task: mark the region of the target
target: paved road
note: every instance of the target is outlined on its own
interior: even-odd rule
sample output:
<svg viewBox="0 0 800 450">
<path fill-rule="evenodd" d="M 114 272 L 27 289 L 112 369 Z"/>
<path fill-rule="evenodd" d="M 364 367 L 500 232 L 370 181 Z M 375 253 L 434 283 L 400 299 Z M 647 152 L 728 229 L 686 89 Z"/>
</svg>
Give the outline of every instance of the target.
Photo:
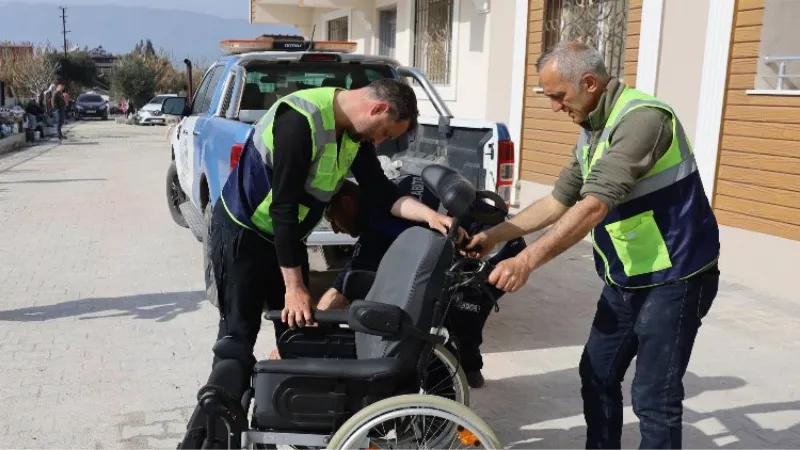
<svg viewBox="0 0 800 450">
<path fill-rule="evenodd" d="M 34 147 L 0 158 L 0 434 L 5 448 L 175 448 L 199 385 L 207 375 L 216 319 L 214 308 L 203 300 L 201 248 L 188 231 L 173 224 L 165 206 L 165 174 L 169 157 L 164 128 L 143 128 L 100 122 L 74 125 L 65 144 Z M 490 422 L 505 442 L 518 448 L 580 448 L 584 431 L 576 366 L 599 286 L 591 264 L 590 249 L 582 244 L 534 274 L 524 292 L 503 299 L 500 312 L 490 319 L 486 339 L 487 387 L 473 392 L 473 408 Z M 794 358 L 800 351 L 797 327 L 800 305 L 788 299 L 769 297 L 743 286 L 725 283 L 700 336 L 687 379 L 685 446 L 696 448 L 797 448 L 800 444 L 800 392 Z M 627 407 L 624 446 L 638 446 L 636 419 Z M 263 356 L 272 348 L 267 332 L 257 348 Z"/>
</svg>

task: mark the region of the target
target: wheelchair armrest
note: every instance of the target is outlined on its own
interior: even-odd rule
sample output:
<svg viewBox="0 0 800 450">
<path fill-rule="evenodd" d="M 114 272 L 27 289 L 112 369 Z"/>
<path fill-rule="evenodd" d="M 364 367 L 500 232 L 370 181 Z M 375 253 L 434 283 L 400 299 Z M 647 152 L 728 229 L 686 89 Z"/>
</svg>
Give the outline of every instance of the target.
<svg viewBox="0 0 800 450">
<path fill-rule="evenodd" d="M 324 324 L 348 324 L 349 314 L 349 310 L 345 309 L 343 310 L 334 310 L 312 311 L 313 317 L 316 322 Z M 276 321 L 281 321 L 281 310 L 270 310 L 266 312 L 265 316 L 267 320 Z"/>
<path fill-rule="evenodd" d="M 377 272 L 364 270 L 351 270 L 346 274 L 343 286 L 343 290 L 342 294 L 349 300 L 364 299 L 370 290 L 374 282 Z"/>
<path fill-rule="evenodd" d="M 444 343 L 444 337 L 431 334 L 414 326 L 406 312 L 399 306 L 362 300 L 356 300 L 351 303 L 349 314 L 349 328 L 355 331 L 377 336 L 398 338 L 409 336 L 428 342 L 440 344 Z"/>
</svg>

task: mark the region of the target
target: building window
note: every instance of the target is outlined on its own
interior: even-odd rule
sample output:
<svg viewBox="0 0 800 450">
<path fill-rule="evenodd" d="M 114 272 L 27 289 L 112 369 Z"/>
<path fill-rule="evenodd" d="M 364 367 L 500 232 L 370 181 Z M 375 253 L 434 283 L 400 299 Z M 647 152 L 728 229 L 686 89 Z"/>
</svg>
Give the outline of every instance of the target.
<svg viewBox="0 0 800 450">
<path fill-rule="evenodd" d="M 332 41 L 348 41 L 349 37 L 349 20 L 348 16 L 343 16 L 327 21 L 327 40 Z"/>
<path fill-rule="evenodd" d="M 434 85 L 449 85 L 451 81 L 452 35 L 454 0 L 415 0 L 413 65 L 421 70 Z"/>
<path fill-rule="evenodd" d="M 743 42 L 739 47 L 745 47 L 745 42 L 752 41 L 758 36 L 760 43 L 754 88 L 758 90 L 792 91 L 797 92 L 800 88 L 800 40 L 791 37 L 794 33 L 800 20 L 800 3 L 796 0 L 766 0 L 764 6 L 763 19 L 760 32 L 751 38 L 747 37 L 749 30 L 758 31 L 758 23 L 742 23 L 738 20 L 736 33 L 741 35 L 741 39 L 735 43 Z M 744 60 L 744 56 L 737 55 L 734 48 L 734 60 L 738 57 Z"/>
<path fill-rule="evenodd" d="M 545 14 L 542 48 L 543 53 L 561 40 L 577 40 L 597 48 L 604 56 L 607 68 L 612 76 L 621 77 L 624 69 L 625 45 L 627 22 L 628 0 L 547 0 L 545 4 Z"/>
<path fill-rule="evenodd" d="M 397 28 L 396 24 L 397 20 L 397 9 L 396 7 L 389 9 L 384 9 L 379 11 L 379 53 L 381 56 L 394 57 L 395 55 L 396 40 Z"/>
</svg>

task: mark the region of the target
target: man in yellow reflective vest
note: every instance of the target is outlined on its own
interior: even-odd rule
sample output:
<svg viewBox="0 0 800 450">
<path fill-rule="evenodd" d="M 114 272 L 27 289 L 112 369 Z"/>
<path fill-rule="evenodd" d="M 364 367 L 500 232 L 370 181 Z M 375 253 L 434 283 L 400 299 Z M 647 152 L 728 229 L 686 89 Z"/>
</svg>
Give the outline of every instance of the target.
<svg viewBox="0 0 800 450">
<path fill-rule="evenodd" d="M 690 144 L 673 109 L 663 102 L 608 75 L 602 55 L 595 49 L 577 42 L 561 42 L 542 55 L 537 63 L 540 83 L 555 112 L 563 112 L 582 127 L 570 164 L 561 172 L 552 194 L 535 202 L 515 217 L 473 237 L 468 247 L 480 243 L 483 249 L 492 249 L 493 244 L 552 226 L 517 256 L 500 262 L 490 276 L 490 283 L 510 293 L 525 285 L 530 273 L 591 233 L 597 272 L 605 282 L 579 368 L 587 429 L 586 448 L 620 448 L 622 427 L 622 380 L 633 358 L 637 356 L 636 373 L 632 383 L 632 405 L 640 421 L 641 448 L 679 448 L 682 444 L 683 379 L 697 332 L 718 291 L 719 228 L 704 191 Z"/>
<path fill-rule="evenodd" d="M 320 222 L 331 199 L 351 172 L 361 187 L 367 202 L 400 218 L 424 223 L 444 233 L 453 225 L 453 219 L 435 211 L 410 196 L 401 196 L 397 186 L 385 176 L 374 147 L 386 140 L 395 139 L 416 127 L 418 114 L 416 95 L 410 86 L 397 80 L 380 79 L 363 88 L 352 90 L 323 87 L 297 91 L 278 100 L 257 123 L 252 138 L 248 140 L 237 164 L 229 176 L 213 209 L 209 247 L 216 284 L 220 323 L 209 384 L 220 386 L 237 401 L 248 386 L 255 361 L 253 350 L 260 327 L 263 308 L 283 310 L 282 321 L 274 323 L 276 338 L 288 327 L 313 325 L 312 302 L 308 290 L 308 263 L 305 239 Z M 186 435 L 178 448 L 200 448 L 209 438 L 206 414 L 198 404 L 188 424 Z M 227 434 L 221 421 L 215 418 L 216 438 L 223 440 L 209 445 L 224 445 Z"/>
</svg>

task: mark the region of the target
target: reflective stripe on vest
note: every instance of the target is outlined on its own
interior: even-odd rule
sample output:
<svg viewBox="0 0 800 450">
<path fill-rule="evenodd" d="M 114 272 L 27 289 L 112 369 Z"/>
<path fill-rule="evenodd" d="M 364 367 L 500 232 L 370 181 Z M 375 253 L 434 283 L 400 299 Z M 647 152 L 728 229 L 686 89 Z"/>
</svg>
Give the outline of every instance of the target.
<svg viewBox="0 0 800 450">
<path fill-rule="evenodd" d="M 337 155 L 338 151 L 326 151 L 327 146 L 337 144 L 335 125 L 332 107 L 328 112 L 329 118 L 325 116 L 318 105 L 302 96 L 308 91 L 298 91 L 277 101 L 259 121 L 255 128 L 254 143 L 262 158 L 269 167 L 273 166 L 272 130 L 273 120 L 279 106 L 285 103 L 302 113 L 309 119 L 309 123 L 312 134 L 312 165 L 309 173 L 306 178 L 305 190 L 315 198 L 325 202 L 330 201 L 344 180 L 340 179 L 333 187 L 328 183 L 321 182 L 320 175 L 329 178 L 336 175 Z M 321 95 L 331 95 L 331 101 L 337 88 L 318 88 L 326 90 Z M 347 158 L 351 164 L 355 156 L 355 152 Z M 345 143 L 349 138 L 344 136 L 342 147 L 348 147 Z"/>
<path fill-rule="evenodd" d="M 609 138 L 625 114 L 638 107 L 655 107 L 668 111 L 672 117 L 673 130 L 673 139 L 671 147 L 659 160 L 651 170 L 636 182 L 633 189 L 625 201 L 630 201 L 659 190 L 671 185 L 694 173 L 698 170 L 694 156 L 682 125 L 669 105 L 654 99 L 633 99 L 627 101 L 617 114 L 612 113 L 613 122 L 608 122 L 598 140 L 597 148 L 592 156 L 592 160 L 588 162 L 591 139 L 591 133 L 585 130 L 581 132 L 575 150 L 575 155 L 580 165 L 581 172 L 585 181 L 594 165 L 599 159 L 610 144 Z M 631 88 L 626 88 L 617 104 L 624 100 L 624 96 L 629 92 Z M 680 159 L 676 162 L 671 160 L 677 160 L 678 155 Z"/>
</svg>

